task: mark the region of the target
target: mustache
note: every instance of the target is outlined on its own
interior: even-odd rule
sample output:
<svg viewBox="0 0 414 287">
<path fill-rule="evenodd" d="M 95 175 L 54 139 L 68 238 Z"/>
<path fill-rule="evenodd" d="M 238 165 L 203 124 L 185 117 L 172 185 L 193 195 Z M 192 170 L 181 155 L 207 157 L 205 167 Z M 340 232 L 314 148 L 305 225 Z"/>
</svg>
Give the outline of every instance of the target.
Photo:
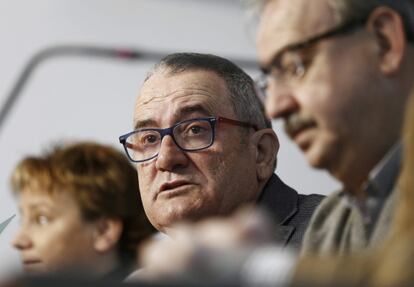
<svg viewBox="0 0 414 287">
<path fill-rule="evenodd" d="M 305 129 L 312 126 L 315 126 L 316 124 L 315 120 L 311 116 L 306 114 L 293 113 L 291 114 L 285 118 L 284 127 L 285 131 L 290 137 L 294 137 L 296 134 Z"/>
</svg>

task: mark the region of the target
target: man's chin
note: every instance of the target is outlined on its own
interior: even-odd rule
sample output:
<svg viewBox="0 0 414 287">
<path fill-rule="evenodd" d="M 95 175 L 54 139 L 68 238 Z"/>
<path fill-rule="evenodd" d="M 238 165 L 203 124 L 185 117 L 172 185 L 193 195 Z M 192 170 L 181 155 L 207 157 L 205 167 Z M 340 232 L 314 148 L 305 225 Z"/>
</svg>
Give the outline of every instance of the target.
<svg viewBox="0 0 414 287">
<path fill-rule="evenodd" d="M 182 223 L 195 222 L 201 219 L 206 217 L 206 215 L 200 212 L 199 208 L 186 209 L 182 209 L 178 208 L 170 211 L 168 213 L 164 213 L 164 218 L 160 220 L 157 220 L 157 224 L 154 225 L 158 230 L 164 233 L 168 233 L 168 229 L 174 229 L 174 226 L 178 225 Z"/>
<path fill-rule="evenodd" d="M 309 146 L 307 150 L 305 151 L 305 155 L 308 162 L 313 168 L 318 169 L 324 169 L 328 171 L 331 171 L 332 166 L 331 165 L 332 160 L 331 159 L 328 155 L 322 148 L 318 148 L 318 147 L 314 145 L 315 146 Z"/>
<path fill-rule="evenodd" d="M 23 267 L 25 273 L 29 275 L 41 275 L 53 273 L 49 270 L 48 269 L 44 264 L 40 263 L 35 263 L 37 264 L 32 264 L 26 265 L 26 263 Z"/>
</svg>

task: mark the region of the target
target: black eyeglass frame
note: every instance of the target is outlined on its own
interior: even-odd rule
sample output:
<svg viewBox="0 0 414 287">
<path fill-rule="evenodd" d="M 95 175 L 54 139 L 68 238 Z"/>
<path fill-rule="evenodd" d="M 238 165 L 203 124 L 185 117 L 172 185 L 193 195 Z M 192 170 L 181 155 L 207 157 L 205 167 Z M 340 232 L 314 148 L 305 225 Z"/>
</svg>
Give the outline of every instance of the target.
<svg viewBox="0 0 414 287">
<path fill-rule="evenodd" d="M 165 136 L 170 135 L 177 146 L 181 150 L 187 152 L 194 152 L 209 148 L 213 145 L 215 139 L 216 129 L 217 123 L 225 123 L 254 129 L 255 131 L 259 130 L 257 126 L 253 124 L 223 117 L 203 117 L 199 118 L 195 118 L 182 121 L 176 123 L 172 126 L 164 129 L 160 128 L 146 128 L 138 129 L 123 135 L 119 136 L 119 141 L 123 146 L 128 157 L 130 161 L 137 163 L 141 163 L 155 158 L 158 156 L 159 152 L 147 159 L 141 160 L 134 160 L 130 155 L 128 151 L 127 144 L 127 138 L 136 133 L 146 131 L 157 131 L 160 135 L 160 144 Z M 210 124 L 212 133 L 211 140 L 209 144 L 202 148 L 190 149 L 182 148 L 176 140 L 173 132 L 176 127 L 188 122 L 192 122 L 194 121 L 206 121 Z"/>
<path fill-rule="evenodd" d="M 347 34 L 352 32 L 364 26 L 366 22 L 369 15 L 363 18 L 351 20 L 329 30 L 321 33 L 302 41 L 296 43 L 288 44 L 283 48 L 274 56 L 272 61 L 268 68 L 260 68 L 261 72 L 258 79 L 256 82 L 257 87 L 263 92 L 263 96 L 265 96 L 264 90 L 267 88 L 268 78 L 271 73 L 271 68 L 278 65 L 283 54 L 289 51 L 293 51 L 305 49 L 313 45 L 322 40 L 329 38 Z"/>
</svg>

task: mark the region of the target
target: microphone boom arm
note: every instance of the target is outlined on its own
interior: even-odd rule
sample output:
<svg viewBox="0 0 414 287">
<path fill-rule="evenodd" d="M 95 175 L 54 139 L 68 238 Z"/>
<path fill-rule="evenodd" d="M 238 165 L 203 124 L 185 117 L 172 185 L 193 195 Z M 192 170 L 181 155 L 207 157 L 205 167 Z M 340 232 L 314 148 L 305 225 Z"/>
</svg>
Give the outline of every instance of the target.
<svg viewBox="0 0 414 287">
<path fill-rule="evenodd" d="M 133 61 L 140 59 L 145 60 L 158 60 L 168 54 L 166 53 L 146 51 L 137 49 L 123 49 L 103 47 L 94 46 L 72 45 L 59 45 L 45 48 L 34 54 L 29 60 L 18 77 L 0 110 L 0 132 L 12 108 L 16 103 L 22 91 L 28 80 L 38 66 L 45 61 L 52 58 L 59 57 L 74 56 L 95 57 L 109 59 Z M 249 59 L 232 59 L 233 62 L 246 69 L 257 69 L 256 61 Z"/>
</svg>

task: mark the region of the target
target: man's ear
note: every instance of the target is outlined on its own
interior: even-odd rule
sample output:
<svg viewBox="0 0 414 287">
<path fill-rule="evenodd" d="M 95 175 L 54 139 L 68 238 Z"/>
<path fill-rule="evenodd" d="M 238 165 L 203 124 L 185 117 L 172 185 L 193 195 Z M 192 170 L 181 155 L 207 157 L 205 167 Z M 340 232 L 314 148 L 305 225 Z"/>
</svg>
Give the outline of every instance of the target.
<svg viewBox="0 0 414 287">
<path fill-rule="evenodd" d="M 259 181 L 265 180 L 273 173 L 276 166 L 277 155 L 279 147 L 279 142 L 277 137 L 273 129 L 267 128 L 256 131 L 252 136 L 252 143 L 254 146 L 256 153 L 256 167 L 257 177 Z"/>
<path fill-rule="evenodd" d="M 101 252 L 105 252 L 116 246 L 121 236 L 123 228 L 123 223 L 118 219 L 104 218 L 100 218 L 95 222 L 94 235 L 94 247 L 96 251 Z"/>
<path fill-rule="evenodd" d="M 401 16 L 395 11 L 387 7 L 379 7 L 374 10 L 368 20 L 368 27 L 374 34 L 378 48 L 379 54 L 379 67 L 383 74 L 388 75 L 393 75 L 399 71 L 404 56 L 405 48 L 407 42 L 405 35 L 403 22 Z"/>
</svg>

